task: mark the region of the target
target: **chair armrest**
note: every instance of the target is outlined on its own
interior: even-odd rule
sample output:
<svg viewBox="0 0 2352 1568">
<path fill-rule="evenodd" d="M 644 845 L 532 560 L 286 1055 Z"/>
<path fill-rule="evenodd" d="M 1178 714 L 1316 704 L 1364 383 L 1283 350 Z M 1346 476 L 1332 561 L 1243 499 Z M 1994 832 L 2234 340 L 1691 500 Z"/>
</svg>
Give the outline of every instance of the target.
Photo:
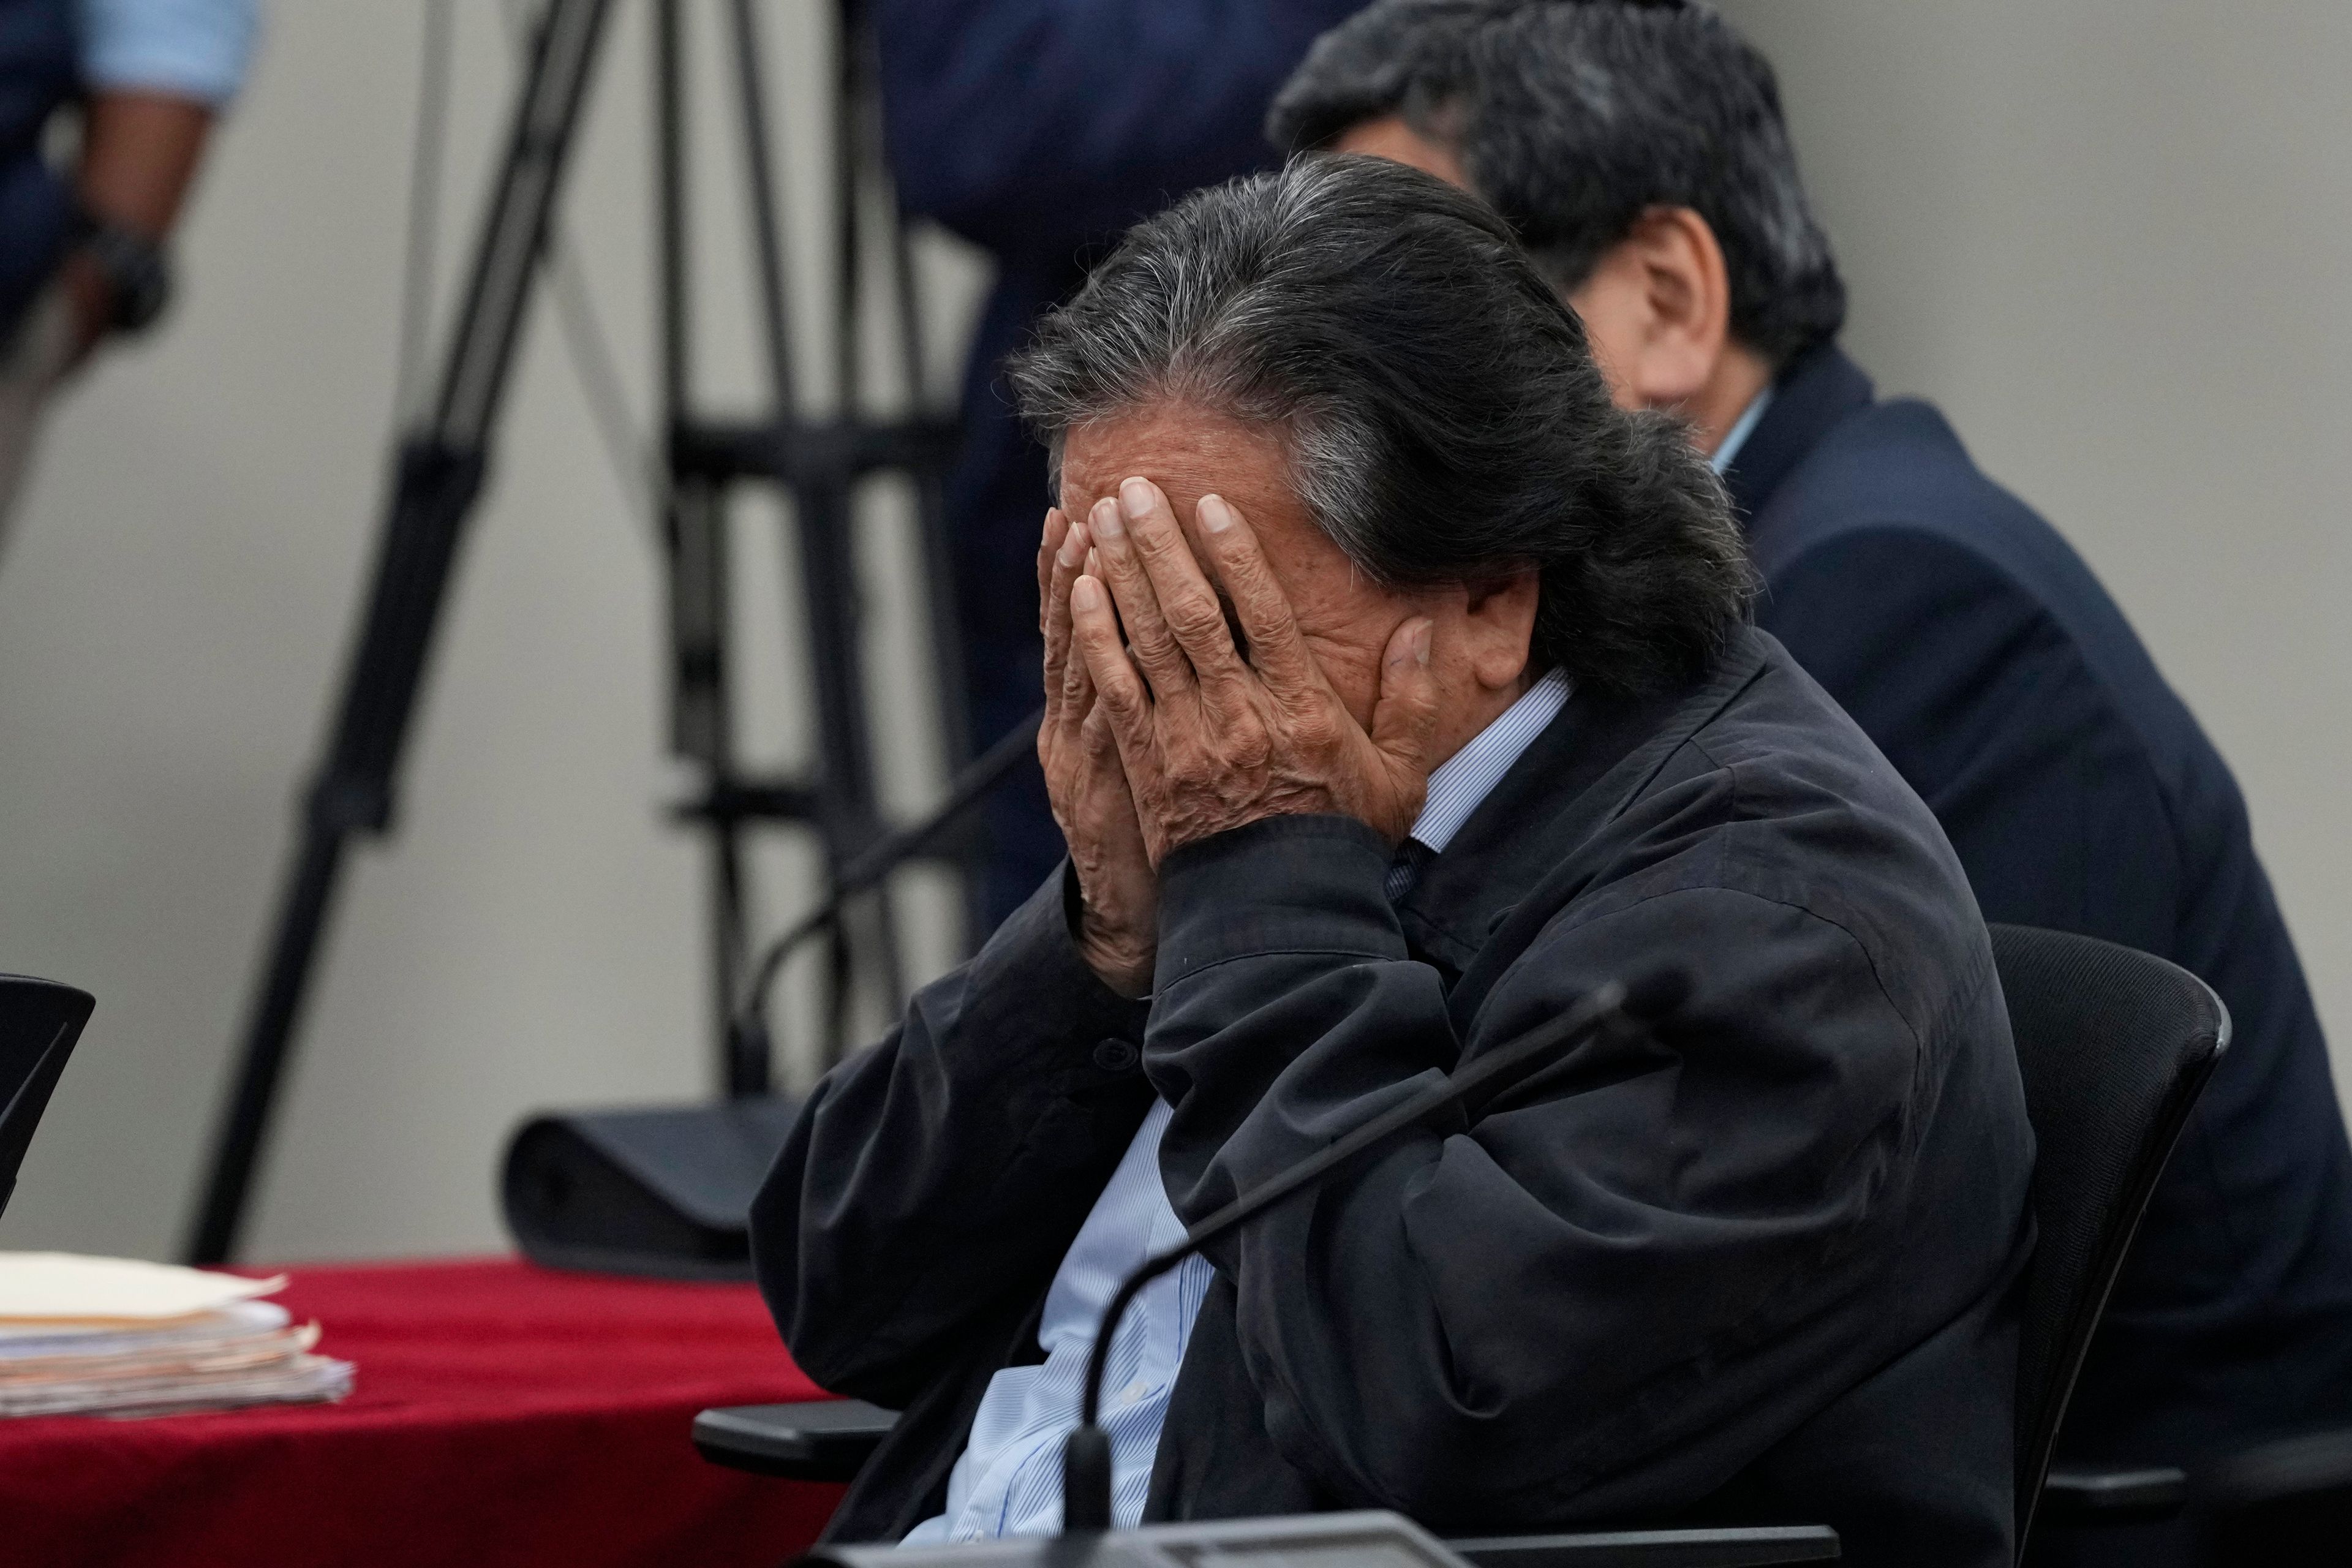
<svg viewBox="0 0 2352 1568">
<path fill-rule="evenodd" d="M 1842 1554 L 1836 1531 L 1824 1526 L 1726 1528 L 1600 1531 L 1448 1540 L 1447 1546 L 1480 1568 L 1765 1568 L 1769 1565 L 1832 1561 Z"/>
<path fill-rule="evenodd" d="M 2187 1500 L 2188 1482 L 2184 1470 L 2168 1467 L 2105 1469 L 2070 1466 L 2049 1472 L 2035 1511 L 2035 1525 L 2092 1526 L 2133 1523 L 2175 1518 L 2180 1513 Z"/>
<path fill-rule="evenodd" d="M 897 1414 L 860 1401 L 840 1400 L 709 1408 L 696 1415 L 692 1431 L 695 1447 L 706 1461 L 753 1473 L 793 1479 L 845 1482 L 852 1479 L 896 1424 Z"/>
</svg>

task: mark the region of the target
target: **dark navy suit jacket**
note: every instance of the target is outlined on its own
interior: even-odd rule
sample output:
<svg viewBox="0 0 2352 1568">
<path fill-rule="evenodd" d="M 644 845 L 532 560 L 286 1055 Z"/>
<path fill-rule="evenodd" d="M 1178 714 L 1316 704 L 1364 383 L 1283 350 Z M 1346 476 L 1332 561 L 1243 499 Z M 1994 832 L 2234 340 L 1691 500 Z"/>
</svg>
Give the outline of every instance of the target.
<svg viewBox="0 0 2352 1568">
<path fill-rule="evenodd" d="M 2245 806 L 2226 766 L 2084 563 L 2043 520 L 1980 474 L 1941 415 L 1920 401 L 1877 402 L 1864 374 L 1832 345 L 1794 363 L 1727 476 L 1769 588 L 1758 617 L 1844 706 L 1934 810 L 1963 860 L 1986 919 L 2075 931 L 2166 956 L 2212 984 L 2231 1013 L 2235 1037 L 2168 1168 L 2074 1398 L 2061 1447 L 2084 1458 L 2177 1461 L 2231 1448 L 2264 1433 L 2352 1419 L 2352 1162 L 2317 1019 L 2294 951 L 2252 842 Z"/>
<path fill-rule="evenodd" d="M 24 311 L 55 268 L 71 230 L 72 201 L 69 189 L 41 156 L 41 137 L 49 118 L 80 90 L 74 9 L 71 0 L 11 0 L 0 7 L 0 344 L 14 331 Z"/>
</svg>

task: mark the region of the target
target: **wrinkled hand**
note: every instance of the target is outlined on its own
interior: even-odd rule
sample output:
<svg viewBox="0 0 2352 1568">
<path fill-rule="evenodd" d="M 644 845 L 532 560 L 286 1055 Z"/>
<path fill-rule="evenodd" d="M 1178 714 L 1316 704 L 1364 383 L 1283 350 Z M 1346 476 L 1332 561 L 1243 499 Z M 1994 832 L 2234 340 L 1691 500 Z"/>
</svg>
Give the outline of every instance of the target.
<svg viewBox="0 0 2352 1568">
<path fill-rule="evenodd" d="M 1427 790 L 1426 753 L 1437 717 L 1436 685 L 1429 665 L 1432 622 L 1414 616 L 1394 629 L 1383 652 L 1381 689 L 1368 733 L 1328 684 L 1245 518 L 1218 496 L 1202 497 L 1195 510 L 1199 561 L 1159 487 L 1133 478 L 1095 507 L 1087 523 L 1102 576 L 1082 575 L 1070 587 L 1074 636 L 1115 739 L 1153 868 L 1179 847 L 1273 815 L 1333 813 L 1362 819 L 1393 844 L 1408 831 Z M 1224 588 L 1250 651 L 1246 661 L 1236 648 L 1203 563 Z"/>
<path fill-rule="evenodd" d="M 1054 815 L 1067 842 L 1083 903 L 1076 936 L 1089 965 L 1115 992 L 1139 997 L 1150 990 L 1156 950 L 1157 882 L 1107 714 L 1100 707 L 1086 660 L 1073 656 L 1069 595 L 1087 561 L 1090 542 L 1084 525 L 1072 525 L 1058 509 L 1048 512 L 1038 560 L 1045 710 L 1037 744 Z"/>
</svg>

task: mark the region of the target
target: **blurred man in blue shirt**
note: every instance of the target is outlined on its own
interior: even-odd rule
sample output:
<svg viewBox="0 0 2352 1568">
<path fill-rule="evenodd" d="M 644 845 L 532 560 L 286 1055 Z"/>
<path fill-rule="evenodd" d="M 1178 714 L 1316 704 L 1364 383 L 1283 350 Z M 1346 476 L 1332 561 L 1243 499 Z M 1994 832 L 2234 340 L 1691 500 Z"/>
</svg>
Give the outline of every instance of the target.
<svg viewBox="0 0 2352 1568">
<path fill-rule="evenodd" d="M 1035 533 L 1049 498 L 1044 452 L 1020 427 L 998 371 L 1040 314 L 1076 289 L 1089 260 L 1132 223 L 1189 191 L 1270 162 L 1260 127 L 1272 95 L 1318 34 L 1360 7 L 1364 0 L 881 0 L 875 8 L 887 141 L 902 202 L 992 253 L 998 276 L 972 342 L 963 394 L 964 446 L 946 494 L 954 542 L 971 735 L 985 745 L 1035 708 L 1041 655 L 1034 577 Z M 1064 853 L 1040 781 L 1032 775 L 994 802 L 989 821 L 996 847 L 986 890 L 991 923 L 1019 905 Z"/>
<path fill-rule="evenodd" d="M 110 331 L 138 330 L 155 319 L 168 294 L 169 274 L 163 248 L 191 184 L 211 121 L 240 88 L 257 31 L 257 0 L 14 0 L 0 10 L 0 530 L 19 486 L 41 409 L 56 385 Z M 80 110 L 79 150 L 69 171 L 54 167 L 45 149 L 53 121 L 75 107 Z"/>
</svg>

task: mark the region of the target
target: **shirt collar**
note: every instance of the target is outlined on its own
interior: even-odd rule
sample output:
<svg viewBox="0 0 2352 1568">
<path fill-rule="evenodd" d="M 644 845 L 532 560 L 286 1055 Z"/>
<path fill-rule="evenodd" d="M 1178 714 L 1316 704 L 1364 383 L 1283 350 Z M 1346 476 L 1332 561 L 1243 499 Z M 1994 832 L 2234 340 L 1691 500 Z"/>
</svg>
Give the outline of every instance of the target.
<svg viewBox="0 0 2352 1568">
<path fill-rule="evenodd" d="M 1571 695 L 1571 683 L 1560 669 L 1548 671 L 1517 700 L 1430 775 L 1424 804 L 1408 837 L 1433 853 L 1442 852 L 1471 815 L 1561 710 Z M 1772 399 L 1773 388 L 1769 384 L 1750 401 L 1708 461 L 1718 475 L 1727 468 L 1761 419 Z"/>
<path fill-rule="evenodd" d="M 1727 469 L 1761 419 L 1773 397 L 1773 387 L 1768 383 L 1753 398 L 1728 431 L 1708 460 L 1712 468 L 1720 476 Z"/>
<path fill-rule="evenodd" d="M 1507 710 L 1430 775 L 1423 806 L 1408 837 L 1434 853 L 1443 851 L 1470 816 L 1566 704 L 1572 687 L 1564 671 L 1555 668 L 1546 673 Z"/>
</svg>

